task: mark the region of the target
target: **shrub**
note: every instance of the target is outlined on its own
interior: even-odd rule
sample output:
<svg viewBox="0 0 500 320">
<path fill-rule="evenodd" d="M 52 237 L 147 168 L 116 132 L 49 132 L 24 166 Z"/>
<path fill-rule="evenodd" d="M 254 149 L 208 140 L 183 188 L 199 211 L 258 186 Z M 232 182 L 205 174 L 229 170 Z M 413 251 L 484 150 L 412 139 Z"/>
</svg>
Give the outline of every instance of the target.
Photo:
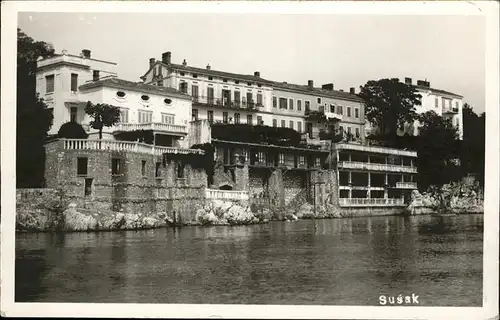
<svg viewBox="0 0 500 320">
<path fill-rule="evenodd" d="M 80 139 L 87 139 L 88 135 L 80 124 L 75 122 L 68 122 L 63 124 L 60 128 L 58 132 L 58 136 L 59 138 Z"/>
</svg>

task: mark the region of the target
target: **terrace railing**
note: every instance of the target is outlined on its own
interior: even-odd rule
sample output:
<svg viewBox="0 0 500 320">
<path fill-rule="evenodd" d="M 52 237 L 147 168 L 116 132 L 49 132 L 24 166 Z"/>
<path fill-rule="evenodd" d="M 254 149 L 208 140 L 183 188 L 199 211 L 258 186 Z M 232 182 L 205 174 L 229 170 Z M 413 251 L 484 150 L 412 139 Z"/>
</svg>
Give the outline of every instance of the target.
<svg viewBox="0 0 500 320">
<path fill-rule="evenodd" d="M 251 110 L 256 110 L 260 108 L 264 107 L 264 105 L 255 101 L 247 101 L 244 99 L 240 100 L 233 100 L 225 98 L 219 98 L 208 96 L 193 96 L 193 102 L 196 104 L 201 104 L 209 106 L 218 107 L 222 107 L 238 109 Z"/>
<path fill-rule="evenodd" d="M 349 169 L 362 170 L 375 171 L 394 172 L 417 173 L 417 167 L 406 166 L 391 164 L 387 164 L 371 163 L 365 162 L 343 161 L 338 162 L 338 167 L 342 169 Z"/>
<path fill-rule="evenodd" d="M 140 153 L 155 155 L 159 156 L 165 153 L 184 154 L 203 154 L 204 150 L 170 147 L 160 146 L 156 146 L 138 142 L 109 140 L 87 139 L 59 139 L 62 141 L 64 150 L 95 150 L 116 151 L 120 151 Z"/>
<path fill-rule="evenodd" d="M 228 190 L 210 189 L 206 188 L 206 198 L 208 199 L 219 200 L 247 200 L 249 199 L 249 195 L 247 191 Z"/>
<path fill-rule="evenodd" d="M 187 134 L 187 126 L 183 125 L 168 124 L 162 123 L 157 123 L 153 122 L 151 123 L 121 123 L 113 127 L 114 132 L 126 132 L 142 130 L 150 130 L 160 132 L 168 133 Z"/>
<path fill-rule="evenodd" d="M 361 207 L 366 206 L 364 207 L 375 206 L 405 206 L 403 199 L 399 198 L 339 198 L 339 206 L 352 206 Z"/>
</svg>

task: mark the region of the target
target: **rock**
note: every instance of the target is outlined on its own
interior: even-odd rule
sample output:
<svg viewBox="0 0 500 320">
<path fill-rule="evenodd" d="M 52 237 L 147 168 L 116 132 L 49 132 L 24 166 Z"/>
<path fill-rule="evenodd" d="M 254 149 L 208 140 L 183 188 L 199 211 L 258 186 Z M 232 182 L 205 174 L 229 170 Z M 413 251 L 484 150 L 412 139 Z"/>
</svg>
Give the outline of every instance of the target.
<svg viewBox="0 0 500 320">
<path fill-rule="evenodd" d="M 308 203 L 305 203 L 299 207 L 295 214 L 297 218 L 305 218 L 312 217 L 313 215 L 313 207 L 312 205 Z"/>
<path fill-rule="evenodd" d="M 84 214 L 76 210 L 76 204 L 71 203 L 68 207 L 63 213 L 64 220 L 64 224 L 63 229 L 70 231 L 82 231 L 95 230 L 98 225 L 97 220 L 91 215 Z"/>
</svg>

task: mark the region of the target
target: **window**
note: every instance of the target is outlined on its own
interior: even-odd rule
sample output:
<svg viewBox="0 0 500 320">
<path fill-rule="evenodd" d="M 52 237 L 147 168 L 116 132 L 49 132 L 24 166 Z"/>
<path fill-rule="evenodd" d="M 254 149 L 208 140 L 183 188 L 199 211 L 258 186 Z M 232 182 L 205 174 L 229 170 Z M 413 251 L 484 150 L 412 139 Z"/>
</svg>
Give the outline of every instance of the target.
<svg viewBox="0 0 500 320">
<path fill-rule="evenodd" d="M 294 109 L 293 100 L 294 99 L 289 99 L 289 109 L 292 110 Z"/>
<path fill-rule="evenodd" d="M 192 109 L 192 119 L 193 121 L 197 121 L 198 119 L 198 109 Z"/>
<path fill-rule="evenodd" d="M 77 159 L 77 175 L 87 175 L 88 173 L 88 158 L 84 157 L 80 157 L 78 158 Z"/>
<path fill-rule="evenodd" d="M 277 127 L 277 119 L 273 119 L 273 127 Z"/>
<path fill-rule="evenodd" d="M 214 120 L 214 112 L 210 110 L 208 111 L 207 112 L 207 119 L 210 124 L 213 124 Z"/>
<path fill-rule="evenodd" d="M 251 105 L 253 104 L 253 93 L 251 92 L 247 92 L 246 96 L 248 104 Z"/>
<path fill-rule="evenodd" d="M 198 96 L 199 87 L 196 85 L 192 85 L 192 95 L 195 99 L 195 101 L 197 100 Z"/>
<path fill-rule="evenodd" d="M 163 113 L 161 114 L 162 118 L 161 122 L 165 124 L 174 124 L 175 120 L 175 115 L 173 114 L 169 114 Z"/>
<path fill-rule="evenodd" d="M 149 101 L 150 97 L 149 99 L 149 96 L 145 95 L 143 95 L 142 94 L 141 99 L 146 102 Z"/>
<path fill-rule="evenodd" d="M 240 115 L 239 113 L 235 113 L 234 116 L 234 122 L 235 124 L 239 124 L 240 122 Z"/>
<path fill-rule="evenodd" d="M 165 98 L 164 101 L 165 104 L 170 105 L 172 102 L 172 100 L 167 98 Z"/>
<path fill-rule="evenodd" d="M 439 100 L 437 96 L 435 99 L 435 108 L 438 108 L 439 106 Z"/>
<path fill-rule="evenodd" d="M 284 128 L 286 127 L 286 121 L 285 120 L 281 120 L 281 127 Z"/>
<path fill-rule="evenodd" d="M 294 129 L 294 122 L 293 121 L 289 121 L 289 127 L 292 129 Z"/>
<path fill-rule="evenodd" d="M 359 118 L 359 109 L 357 108 L 354 109 L 355 113 L 355 118 Z"/>
<path fill-rule="evenodd" d="M 347 126 L 347 130 L 349 137 L 350 140 L 351 138 L 351 134 L 352 134 L 350 125 L 348 128 Z"/>
<path fill-rule="evenodd" d="M 184 72 L 180 72 L 180 76 L 185 76 L 185 73 Z"/>
<path fill-rule="evenodd" d="M 139 110 L 138 113 L 138 123 L 151 123 L 152 121 L 152 111 L 143 111 Z"/>
<path fill-rule="evenodd" d="M 213 104 L 214 100 L 214 88 L 212 87 L 208 87 L 207 90 L 207 101 L 209 104 Z"/>
<path fill-rule="evenodd" d="M 258 152 L 258 162 L 259 162 L 263 163 L 265 160 L 264 156 L 264 152 Z"/>
<path fill-rule="evenodd" d="M 156 162 L 155 167 L 155 176 L 156 178 L 160 177 L 160 172 L 161 162 Z"/>
<path fill-rule="evenodd" d="M 285 164 L 285 155 L 284 153 L 280 153 L 279 156 L 279 164 Z"/>
<path fill-rule="evenodd" d="M 262 116 L 257 116 L 257 123 L 258 125 L 262 125 L 264 123 L 262 119 Z"/>
<path fill-rule="evenodd" d="M 126 93 L 122 91 L 117 91 L 116 94 L 118 98 L 124 98 L 126 95 Z"/>
<path fill-rule="evenodd" d="M 316 167 L 320 167 L 321 165 L 321 159 L 318 157 L 316 157 L 315 160 L 315 165 Z"/>
<path fill-rule="evenodd" d="M 72 73 L 71 74 L 71 91 L 73 92 L 77 92 L 78 88 L 78 74 Z"/>
<path fill-rule="evenodd" d="M 360 130 L 357 126 L 355 129 L 355 134 L 356 138 L 359 138 L 360 136 Z"/>
<path fill-rule="evenodd" d="M 181 82 L 180 85 L 180 91 L 183 93 L 187 93 L 187 89 L 188 89 L 187 85 L 189 85 L 185 82 Z"/>
<path fill-rule="evenodd" d="M 312 123 L 307 123 L 307 132 L 310 139 L 314 138 L 313 137 L 313 127 Z"/>
<path fill-rule="evenodd" d="M 320 104 L 321 104 L 321 99 L 319 96 L 317 99 L 317 103 Z"/>
<path fill-rule="evenodd" d="M 223 112 L 223 123 L 228 123 L 228 112 Z"/>
<path fill-rule="evenodd" d="M 332 104 L 330 104 L 330 111 L 331 113 L 335 113 L 335 106 Z"/>
<path fill-rule="evenodd" d="M 263 104 L 263 95 L 260 93 L 258 93 L 257 96 L 257 104 L 258 106 L 262 106 Z"/>
<path fill-rule="evenodd" d="M 444 98 L 442 98 L 442 108 L 445 108 L 446 104 L 446 99 Z"/>
<path fill-rule="evenodd" d="M 351 108 L 349 107 L 345 108 L 347 109 L 347 117 L 351 117 Z"/>
<path fill-rule="evenodd" d="M 339 115 L 343 115 L 343 107 L 342 106 L 338 106 L 337 109 L 337 111 Z"/>
<path fill-rule="evenodd" d="M 184 178 L 184 164 L 180 162 L 178 163 L 177 164 L 177 178 L 182 178 L 180 179 Z"/>
<path fill-rule="evenodd" d="M 459 103 L 460 102 L 456 101 L 455 106 L 458 111 L 459 108 Z"/>
<path fill-rule="evenodd" d="M 302 110 L 302 101 L 301 100 L 297 100 L 297 110 L 300 111 Z"/>
<path fill-rule="evenodd" d="M 54 92 L 54 75 L 49 75 L 45 77 L 46 83 L 46 93 L 50 93 Z"/>
<path fill-rule="evenodd" d="M 159 80 L 157 83 L 157 86 L 163 87 L 164 85 L 164 84 L 163 80 Z"/>
<path fill-rule="evenodd" d="M 228 79 L 223 79 L 223 82 L 228 82 Z"/>
<path fill-rule="evenodd" d="M 234 102 L 236 106 L 239 106 L 240 104 L 241 99 L 240 96 L 240 91 L 234 91 L 234 100 L 235 100 Z"/>
<path fill-rule="evenodd" d="M 146 176 L 146 162 L 147 161 L 143 160 L 141 162 L 141 174 L 143 177 Z"/>
<path fill-rule="evenodd" d="M 86 196 L 90 196 L 92 192 L 92 185 L 93 179 L 91 178 L 86 178 L 84 184 L 85 182 L 84 189 L 84 195 Z"/>
<path fill-rule="evenodd" d="M 279 101 L 279 108 L 282 109 L 287 109 L 287 99 L 285 98 L 280 98 Z"/>
<path fill-rule="evenodd" d="M 213 78 L 214 77 L 210 76 L 209 75 L 208 80 L 213 80 Z"/>
<path fill-rule="evenodd" d="M 116 158 L 112 158 L 112 175 L 117 175 L 121 173 L 121 163 L 120 159 Z"/>
<path fill-rule="evenodd" d="M 239 80 L 235 80 L 235 84 L 239 84 L 241 82 Z"/>
<path fill-rule="evenodd" d="M 197 78 L 199 76 L 196 74 L 192 74 L 193 78 Z"/>
<path fill-rule="evenodd" d="M 120 108 L 120 122 L 123 123 L 128 123 L 129 109 L 124 108 Z"/>
<path fill-rule="evenodd" d="M 253 125 L 253 120 L 252 115 L 247 115 L 247 124 Z"/>
<path fill-rule="evenodd" d="M 305 101 L 305 111 L 308 111 L 306 112 L 310 111 L 310 101 Z"/>
<path fill-rule="evenodd" d="M 300 122 L 297 122 L 297 130 L 298 132 L 302 132 L 302 122 L 298 121 Z"/>
<path fill-rule="evenodd" d="M 340 125 L 339 128 L 340 132 L 343 134 L 344 129 L 342 125 Z"/>
<path fill-rule="evenodd" d="M 70 110 L 70 122 L 77 122 L 77 111 L 78 111 L 77 107 L 71 107 Z"/>
<path fill-rule="evenodd" d="M 304 156 L 300 156 L 299 159 L 299 165 L 305 165 L 305 157 Z"/>
<path fill-rule="evenodd" d="M 277 108 L 277 97 L 273 96 L 272 98 L 273 104 L 273 108 Z"/>
</svg>

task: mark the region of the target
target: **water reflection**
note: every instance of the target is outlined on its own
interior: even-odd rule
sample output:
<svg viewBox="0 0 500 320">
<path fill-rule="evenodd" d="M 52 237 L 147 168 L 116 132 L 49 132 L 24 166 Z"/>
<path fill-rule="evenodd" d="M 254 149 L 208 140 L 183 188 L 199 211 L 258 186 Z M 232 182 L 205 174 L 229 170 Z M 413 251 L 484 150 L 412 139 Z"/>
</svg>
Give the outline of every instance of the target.
<svg viewBox="0 0 500 320">
<path fill-rule="evenodd" d="M 91 233 L 47 234 L 19 234 L 16 241 L 16 301 L 65 302 L 231 303 L 280 304 L 377 305 L 379 294 L 420 293 L 422 305 L 480 305 L 482 292 L 482 214 L 453 217 L 376 217 L 288 222 L 274 222 L 269 224 L 237 227 L 205 227 L 171 228 L 143 231 Z"/>
</svg>

